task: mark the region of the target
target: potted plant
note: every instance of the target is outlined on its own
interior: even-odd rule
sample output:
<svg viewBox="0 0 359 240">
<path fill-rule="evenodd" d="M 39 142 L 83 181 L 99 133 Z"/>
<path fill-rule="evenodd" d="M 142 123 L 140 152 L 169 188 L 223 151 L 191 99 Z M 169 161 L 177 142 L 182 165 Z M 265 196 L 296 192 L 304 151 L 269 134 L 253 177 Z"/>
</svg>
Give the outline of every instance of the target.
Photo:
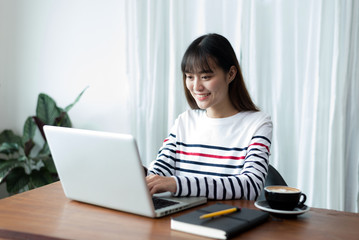
<svg viewBox="0 0 359 240">
<path fill-rule="evenodd" d="M 5 130 L 0 133 L 0 184 L 6 183 L 7 190 L 10 195 L 22 192 L 51 183 L 58 180 L 58 176 L 46 139 L 43 129 L 43 125 L 48 125 L 68 127 L 72 127 L 72 125 L 68 112 L 80 99 L 86 89 L 84 89 L 75 100 L 75 101 L 63 109 L 57 106 L 55 101 L 50 97 L 43 93 L 39 93 L 36 110 L 36 115 L 28 117 L 25 122 L 22 136 L 18 136 L 10 130 Z M 36 136 L 39 140 L 35 140 Z"/>
</svg>

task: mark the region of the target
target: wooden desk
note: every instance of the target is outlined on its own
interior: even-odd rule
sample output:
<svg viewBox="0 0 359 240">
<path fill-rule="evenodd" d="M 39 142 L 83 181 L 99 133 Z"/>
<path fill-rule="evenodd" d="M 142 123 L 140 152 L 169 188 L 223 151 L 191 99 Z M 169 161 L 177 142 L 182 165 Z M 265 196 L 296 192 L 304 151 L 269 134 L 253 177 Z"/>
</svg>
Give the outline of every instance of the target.
<svg viewBox="0 0 359 240">
<path fill-rule="evenodd" d="M 170 216 L 158 219 L 153 219 L 98 207 L 74 201 L 69 200 L 64 196 L 61 184 L 58 182 L 41 188 L 0 200 L 0 238 L 5 239 L 94 239 L 188 239 L 208 239 L 206 238 L 170 230 Z M 242 234 L 236 238 L 241 239 L 327 239 L 359 239 L 359 214 L 320 209 L 313 209 L 295 219 L 280 219 L 272 217 L 265 223 Z M 238 200 L 234 201 L 220 201 L 225 203 L 248 208 L 255 208 L 252 201 Z M 171 215 L 178 216 L 193 209 Z M 214 204 L 211 200 L 208 204 Z"/>
</svg>

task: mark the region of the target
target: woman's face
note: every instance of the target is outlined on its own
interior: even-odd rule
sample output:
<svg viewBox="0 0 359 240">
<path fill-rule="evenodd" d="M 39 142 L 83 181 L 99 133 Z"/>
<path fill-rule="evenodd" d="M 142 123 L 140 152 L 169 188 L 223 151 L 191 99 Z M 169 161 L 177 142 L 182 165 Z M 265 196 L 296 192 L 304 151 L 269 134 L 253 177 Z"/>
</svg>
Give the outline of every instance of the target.
<svg viewBox="0 0 359 240">
<path fill-rule="evenodd" d="M 207 110 L 207 115 L 214 118 L 231 116 L 237 112 L 231 102 L 229 98 L 228 89 L 230 83 L 234 78 L 236 74 L 236 69 L 233 65 L 228 73 L 224 72 L 222 69 L 214 64 L 213 61 L 210 61 L 210 65 L 212 72 L 205 72 L 185 73 L 186 79 L 186 86 L 195 100 L 199 108 Z"/>
</svg>

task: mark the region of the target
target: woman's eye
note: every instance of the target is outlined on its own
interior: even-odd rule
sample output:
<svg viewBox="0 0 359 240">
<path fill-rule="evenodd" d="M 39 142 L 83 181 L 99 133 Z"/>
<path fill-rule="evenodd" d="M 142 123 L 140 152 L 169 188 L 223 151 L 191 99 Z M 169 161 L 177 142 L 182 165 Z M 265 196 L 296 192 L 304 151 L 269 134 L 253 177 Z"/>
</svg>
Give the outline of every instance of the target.
<svg viewBox="0 0 359 240">
<path fill-rule="evenodd" d="M 193 76 L 191 75 L 186 75 L 186 79 L 191 80 L 193 79 Z"/>
<path fill-rule="evenodd" d="M 206 80 L 208 80 L 212 77 L 208 75 L 205 75 L 201 77 L 203 78 L 201 79 Z"/>
</svg>

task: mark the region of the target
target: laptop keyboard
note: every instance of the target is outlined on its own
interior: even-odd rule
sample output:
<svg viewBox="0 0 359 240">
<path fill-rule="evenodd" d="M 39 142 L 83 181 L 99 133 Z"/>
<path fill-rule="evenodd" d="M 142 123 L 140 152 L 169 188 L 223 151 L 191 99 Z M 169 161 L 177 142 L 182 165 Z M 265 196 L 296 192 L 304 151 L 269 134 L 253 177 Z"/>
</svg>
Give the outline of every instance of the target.
<svg viewBox="0 0 359 240">
<path fill-rule="evenodd" d="M 156 197 L 154 197 L 152 198 L 155 210 L 170 206 L 175 205 L 180 203 L 178 202 L 172 201 Z"/>
</svg>

